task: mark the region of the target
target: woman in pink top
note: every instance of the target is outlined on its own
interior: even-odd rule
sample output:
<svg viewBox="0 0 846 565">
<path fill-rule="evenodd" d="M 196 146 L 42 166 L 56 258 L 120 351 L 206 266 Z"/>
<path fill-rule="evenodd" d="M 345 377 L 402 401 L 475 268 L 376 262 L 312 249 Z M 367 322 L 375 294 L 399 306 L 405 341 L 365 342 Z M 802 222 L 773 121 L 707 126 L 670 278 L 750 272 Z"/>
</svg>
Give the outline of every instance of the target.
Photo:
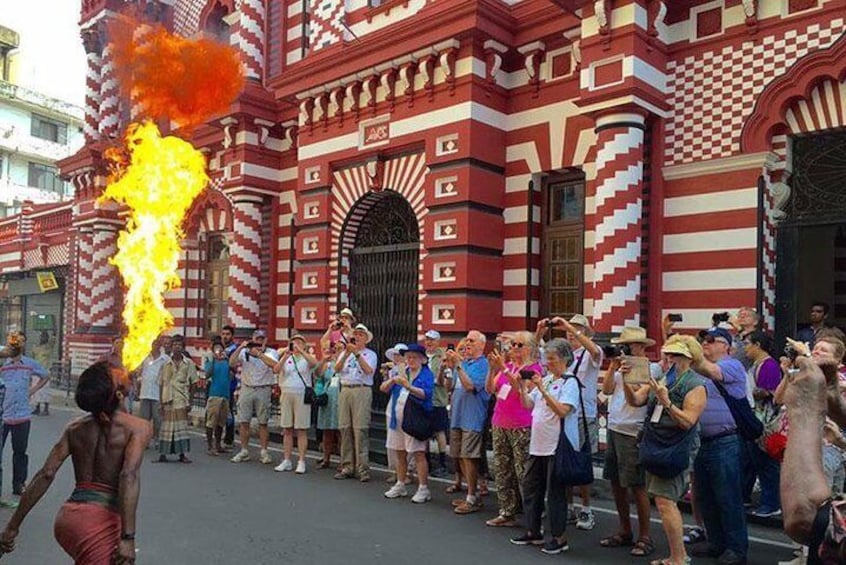
<svg viewBox="0 0 846 565">
<path fill-rule="evenodd" d="M 510 361 L 506 362 L 501 352 L 495 349 L 489 356 L 489 371 L 486 383 L 487 393 L 497 396 L 492 422 L 494 459 L 499 515 L 485 523 L 490 527 L 512 527 L 517 525 L 515 518 L 522 509 L 520 485 L 524 472 L 524 463 L 528 455 L 532 415 L 531 410 L 524 407 L 521 401 L 519 390 L 515 390 L 509 382 L 509 374 L 518 375 L 521 370 L 542 375 L 544 371 L 537 361 L 537 344 L 532 333 L 523 331 L 515 333 L 511 340 L 509 353 Z"/>
</svg>

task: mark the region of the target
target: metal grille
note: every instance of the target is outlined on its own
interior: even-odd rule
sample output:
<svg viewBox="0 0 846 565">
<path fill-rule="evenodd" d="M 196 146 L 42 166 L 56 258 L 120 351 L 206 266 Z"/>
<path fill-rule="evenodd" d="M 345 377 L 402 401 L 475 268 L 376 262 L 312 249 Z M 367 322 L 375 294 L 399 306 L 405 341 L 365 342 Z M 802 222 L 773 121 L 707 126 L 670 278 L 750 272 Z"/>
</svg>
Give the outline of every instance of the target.
<svg viewBox="0 0 846 565">
<path fill-rule="evenodd" d="M 846 131 L 838 130 L 832 132 L 792 138 L 793 170 L 791 181 L 793 190 L 788 209 L 788 222 L 803 225 L 818 225 L 826 223 L 841 223 L 846 215 L 846 193 L 843 189 L 843 180 L 846 176 Z"/>
</svg>

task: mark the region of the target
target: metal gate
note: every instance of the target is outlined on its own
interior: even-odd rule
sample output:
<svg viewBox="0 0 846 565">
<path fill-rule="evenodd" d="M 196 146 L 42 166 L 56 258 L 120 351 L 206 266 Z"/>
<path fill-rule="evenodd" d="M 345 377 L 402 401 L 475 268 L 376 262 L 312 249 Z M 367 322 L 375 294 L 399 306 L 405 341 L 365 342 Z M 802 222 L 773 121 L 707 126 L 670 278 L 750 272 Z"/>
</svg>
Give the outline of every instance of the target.
<svg viewBox="0 0 846 565">
<path fill-rule="evenodd" d="M 419 257 L 419 231 L 416 216 L 407 201 L 398 194 L 386 191 L 384 195 L 366 214 L 357 232 L 356 243 L 350 254 L 349 287 L 350 305 L 356 315 L 374 334 L 374 339 L 369 346 L 380 356 L 380 363 L 384 362 L 383 353 L 397 342 L 407 343 L 417 341 L 417 324 Z M 387 397 L 374 390 L 373 409 L 382 411 L 386 406 Z"/>
</svg>

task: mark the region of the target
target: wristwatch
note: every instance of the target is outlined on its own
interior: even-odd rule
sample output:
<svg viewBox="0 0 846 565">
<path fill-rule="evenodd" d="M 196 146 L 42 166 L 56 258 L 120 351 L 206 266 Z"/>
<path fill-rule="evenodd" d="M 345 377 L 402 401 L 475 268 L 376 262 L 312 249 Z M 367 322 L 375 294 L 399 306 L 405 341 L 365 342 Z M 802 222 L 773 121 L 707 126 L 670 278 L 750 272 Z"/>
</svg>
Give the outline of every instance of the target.
<svg viewBox="0 0 846 565">
<path fill-rule="evenodd" d="M 121 540 L 124 541 L 134 541 L 135 539 L 135 533 L 123 533 L 121 536 Z"/>
</svg>

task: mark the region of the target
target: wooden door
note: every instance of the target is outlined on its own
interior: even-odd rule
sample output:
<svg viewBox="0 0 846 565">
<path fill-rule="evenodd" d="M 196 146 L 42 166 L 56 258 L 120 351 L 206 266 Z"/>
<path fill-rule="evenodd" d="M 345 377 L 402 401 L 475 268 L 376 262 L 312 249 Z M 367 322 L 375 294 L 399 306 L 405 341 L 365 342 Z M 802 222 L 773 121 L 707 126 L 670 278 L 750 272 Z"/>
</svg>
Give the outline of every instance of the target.
<svg viewBox="0 0 846 565">
<path fill-rule="evenodd" d="M 543 286 L 541 310 L 541 317 L 561 316 L 568 317 L 583 311 L 584 235 L 584 178 L 580 177 L 551 177 L 545 186 L 543 211 L 544 225 L 542 248 L 542 260 Z"/>
</svg>

